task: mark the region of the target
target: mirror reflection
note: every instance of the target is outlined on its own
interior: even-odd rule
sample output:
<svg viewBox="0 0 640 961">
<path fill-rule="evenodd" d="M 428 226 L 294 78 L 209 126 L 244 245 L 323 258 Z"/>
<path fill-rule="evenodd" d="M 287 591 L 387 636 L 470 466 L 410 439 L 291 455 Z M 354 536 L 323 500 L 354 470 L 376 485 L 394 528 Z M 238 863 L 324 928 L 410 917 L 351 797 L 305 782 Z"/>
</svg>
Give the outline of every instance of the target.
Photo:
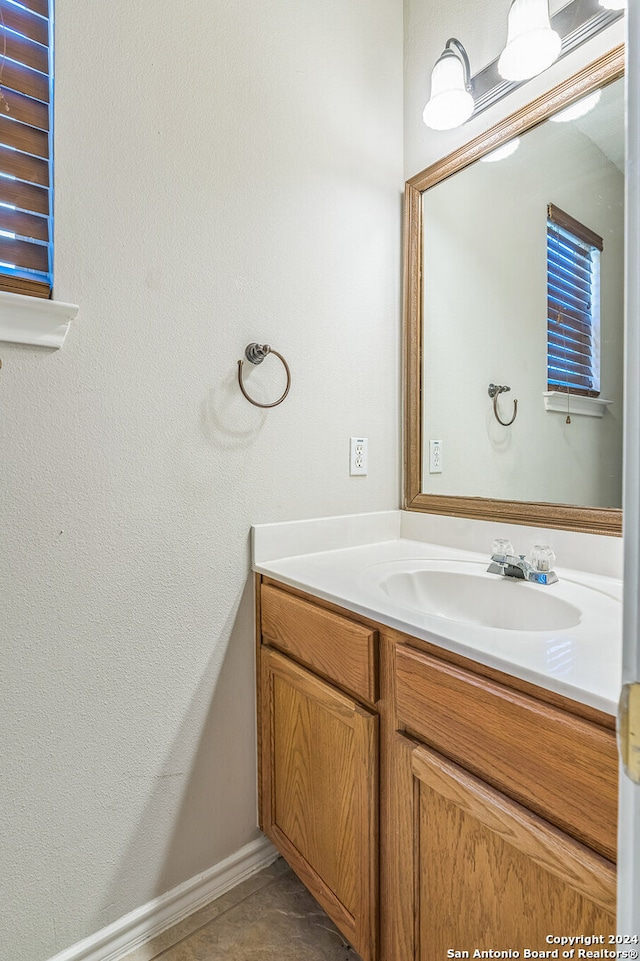
<svg viewBox="0 0 640 961">
<path fill-rule="evenodd" d="M 622 472 L 623 382 L 624 84 L 620 78 L 431 187 L 422 193 L 423 252 L 422 493 L 611 508 L 621 507 Z"/>
</svg>

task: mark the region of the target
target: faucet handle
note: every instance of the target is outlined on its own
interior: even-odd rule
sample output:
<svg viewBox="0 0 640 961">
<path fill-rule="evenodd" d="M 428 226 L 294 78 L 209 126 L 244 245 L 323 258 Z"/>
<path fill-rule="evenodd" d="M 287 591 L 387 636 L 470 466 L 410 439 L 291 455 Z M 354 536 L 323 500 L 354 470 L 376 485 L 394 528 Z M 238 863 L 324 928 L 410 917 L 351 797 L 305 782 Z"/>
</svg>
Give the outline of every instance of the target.
<svg viewBox="0 0 640 961">
<path fill-rule="evenodd" d="M 531 562 L 535 570 L 542 572 L 548 572 L 552 571 L 557 557 L 549 545 L 542 545 L 538 544 L 533 547 L 531 554 Z"/>
<path fill-rule="evenodd" d="M 491 554 L 505 556 L 514 554 L 514 550 L 511 541 L 505 538 L 497 538 L 492 541 Z"/>
</svg>

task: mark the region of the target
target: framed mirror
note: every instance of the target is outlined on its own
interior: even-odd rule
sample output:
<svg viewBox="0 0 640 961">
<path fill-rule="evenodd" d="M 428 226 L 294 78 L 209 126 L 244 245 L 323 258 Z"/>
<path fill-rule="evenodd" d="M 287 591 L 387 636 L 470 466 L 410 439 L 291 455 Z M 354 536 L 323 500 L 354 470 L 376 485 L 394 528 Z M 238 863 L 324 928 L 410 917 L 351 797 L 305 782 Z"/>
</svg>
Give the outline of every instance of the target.
<svg viewBox="0 0 640 961">
<path fill-rule="evenodd" d="M 624 270 L 624 48 L 620 46 L 405 184 L 404 313 L 404 509 L 613 535 L 621 535 L 623 392 Z"/>
</svg>

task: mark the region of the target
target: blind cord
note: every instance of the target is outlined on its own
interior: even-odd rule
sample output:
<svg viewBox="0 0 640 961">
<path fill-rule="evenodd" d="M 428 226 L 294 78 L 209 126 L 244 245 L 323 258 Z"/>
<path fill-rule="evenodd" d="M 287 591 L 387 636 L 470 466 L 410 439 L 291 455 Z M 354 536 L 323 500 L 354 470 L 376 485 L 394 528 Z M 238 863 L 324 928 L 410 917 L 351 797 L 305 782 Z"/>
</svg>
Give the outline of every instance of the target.
<svg viewBox="0 0 640 961">
<path fill-rule="evenodd" d="M 7 40 L 5 23 L 2 9 L 0 6 L 0 24 L 3 34 L 3 46 L 0 64 L 0 83 L 1 85 L 6 58 L 6 54 Z M 0 104 L 5 113 L 10 112 L 9 104 L 0 85 Z"/>
<path fill-rule="evenodd" d="M 570 409 L 570 387 L 567 382 L 567 414 L 565 424 L 571 424 Z M 560 311 L 558 316 L 558 320 L 561 325 L 561 329 L 564 331 L 564 325 L 562 324 L 563 318 L 562 310 Z M 563 333 L 563 338 L 565 349 L 567 349 L 567 336 L 565 331 Z"/>
</svg>

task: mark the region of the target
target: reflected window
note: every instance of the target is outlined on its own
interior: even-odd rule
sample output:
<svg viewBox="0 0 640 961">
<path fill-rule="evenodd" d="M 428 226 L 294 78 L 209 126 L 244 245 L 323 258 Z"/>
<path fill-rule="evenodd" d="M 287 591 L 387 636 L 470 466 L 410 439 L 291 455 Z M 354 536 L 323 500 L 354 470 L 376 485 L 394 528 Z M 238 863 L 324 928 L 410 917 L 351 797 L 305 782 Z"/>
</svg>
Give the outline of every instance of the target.
<svg viewBox="0 0 640 961">
<path fill-rule="evenodd" d="M 604 245 L 601 237 L 555 205 L 549 203 L 547 225 L 547 277 L 548 311 L 547 360 L 549 390 L 557 390 L 590 396 L 598 396 L 600 392 L 600 255 Z"/>
</svg>

